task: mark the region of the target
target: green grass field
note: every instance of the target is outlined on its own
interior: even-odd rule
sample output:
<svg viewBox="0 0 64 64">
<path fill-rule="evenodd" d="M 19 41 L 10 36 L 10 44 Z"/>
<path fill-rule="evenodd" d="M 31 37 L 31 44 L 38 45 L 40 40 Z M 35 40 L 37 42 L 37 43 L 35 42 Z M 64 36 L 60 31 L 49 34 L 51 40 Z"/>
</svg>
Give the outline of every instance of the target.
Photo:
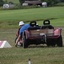
<svg viewBox="0 0 64 64">
<path fill-rule="evenodd" d="M 13 27 L 17 27 L 18 26 L 18 22 L 21 20 L 25 21 L 25 22 L 33 20 L 39 21 L 37 22 L 41 25 L 42 25 L 42 21 L 45 19 L 50 19 L 52 24 L 53 25 L 58 26 L 60 24 L 60 26 L 63 26 L 64 24 L 63 20 L 64 22 L 64 7 L 50 7 L 48 8 L 38 8 L 30 9 L 26 9 L 12 10 L 0 10 L 0 27 L 7 27 L 7 28 L 10 27 L 10 28 Z M 58 22 L 59 24 L 57 24 Z M 2 26 L 3 24 L 4 26 Z M 5 25 L 6 25 L 7 26 L 5 26 Z"/>
<path fill-rule="evenodd" d="M 41 8 L 27 9 L 11 10 L 0 10 L 0 40 L 7 40 L 12 46 L 12 48 L 6 48 L 8 49 L 3 48 L 5 49 L 0 49 L 0 64 L 28 64 L 28 60 L 30 57 L 32 64 L 64 64 L 64 46 L 62 47 L 47 47 L 43 45 L 39 46 L 41 45 L 37 46 L 29 46 L 29 48 L 25 49 L 22 47 L 15 48 L 14 44 L 16 43 L 14 43 L 15 35 L 18 27 L 18 23 L 21 19 L 22 20 L 26 23 L 27 23 L 27 21 L 35 20 L 40 24 L 38 25 L 42 25 L 44 19 L 49 19 L 51 20 L 51 24 L 56 27 L 61 27 L 62 29 L 63 45 L 64 43 L 64 7 L 51 7 L 47 8 Z"/>
</svg>

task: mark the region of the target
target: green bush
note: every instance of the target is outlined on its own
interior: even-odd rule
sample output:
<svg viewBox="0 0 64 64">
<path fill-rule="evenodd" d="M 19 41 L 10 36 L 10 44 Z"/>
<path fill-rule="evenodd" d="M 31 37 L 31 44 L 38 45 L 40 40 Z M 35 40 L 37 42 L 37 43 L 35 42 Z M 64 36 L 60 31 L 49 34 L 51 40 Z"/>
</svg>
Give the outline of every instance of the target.
<svg viewBox="0 0 64 64">
<path fill-rule="evenodd" d="M 32 5 L 34 6 L 27 6 L 15 5 L 15 7 L 7 9 L 3 9 L 6 10 L 10 10 L 21 9 L 26 9 L 37 8 L 42 8 L 40 7 Z M 2 9 L 2 8 L 1 7 L 1 9 Z"/>
<path fill-rule="evenodd" d="M 0 6 L 3 6 L 4 2 L 3 0 L 0 0 Z"/>
<path fill-rule="evenodd" d="M 23 5 L 21 4 L 25 1 L 23 0 L 19 0 L 20 4 Z"/>
<path fill-rule="evenodd" d="M 58 4 L 58 0 L 40 0 L 48 3 L 47 5 L 50 6 L 54 6 L 57 2 Z"/>
</svg>

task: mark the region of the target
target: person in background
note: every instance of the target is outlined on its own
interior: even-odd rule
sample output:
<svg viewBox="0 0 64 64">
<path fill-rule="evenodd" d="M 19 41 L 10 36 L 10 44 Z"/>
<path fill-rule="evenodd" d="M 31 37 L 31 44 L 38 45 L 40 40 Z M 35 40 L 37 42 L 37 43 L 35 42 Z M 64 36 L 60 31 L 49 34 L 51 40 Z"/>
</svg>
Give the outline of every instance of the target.
<svg viewBox="0 0 64 64">
<path fill-rule="evenodd" d="M 16 40 L 15 47 L 17 47 L 18 43 L 20 40 L 21 39 L 22 41 L 22 33 L 30 27 L 30 24 L 24 24 L 23 20 L 22 22 L 19 22 L 20 28 L 18 32 L 18 36 Z"/>
</svg>

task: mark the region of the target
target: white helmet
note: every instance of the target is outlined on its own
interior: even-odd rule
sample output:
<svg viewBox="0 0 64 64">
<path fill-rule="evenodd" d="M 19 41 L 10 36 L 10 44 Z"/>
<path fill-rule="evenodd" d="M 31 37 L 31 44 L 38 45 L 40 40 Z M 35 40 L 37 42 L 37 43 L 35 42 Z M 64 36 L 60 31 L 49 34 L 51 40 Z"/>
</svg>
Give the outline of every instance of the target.
<svg viewBox="0 0 64 64">
<path fill-rule="evenodd" d="M 24 23 L 25 22 L 21 21 L 19 22 L 19 26 L 22 25 L 24 25 Z"/>
</svg>

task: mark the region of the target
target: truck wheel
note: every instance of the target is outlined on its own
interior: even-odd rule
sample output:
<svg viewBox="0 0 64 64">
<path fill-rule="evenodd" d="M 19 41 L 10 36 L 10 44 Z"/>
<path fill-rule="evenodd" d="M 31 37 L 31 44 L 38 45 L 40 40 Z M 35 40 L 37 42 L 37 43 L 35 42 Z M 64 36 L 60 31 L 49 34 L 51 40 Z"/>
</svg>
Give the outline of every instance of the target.
<svg viewBox="0 0 64 64">
<path fill-rule="evenodd" d="M 23 38 L 23 48 L 27 48 L 28 46 L 26 38 L 26 35 L 24 35 Z"/>
<path fill-rule="evenodd" d="M 15 38 L 15 42 L 16 44 L 17 37 Z"/>
<path fill-rule="evenodd" d="M 49 48 L 50 45 L 50 41 L 51 40 L 47 39 L 47 43 L 46 43 Z"/>
<path fill-rule="evenodd" d="M 48 48 L 50 46 L 55 47 L 54 39 L 49 39 L 48 38 L 47 43 Z"/>
<path fill-rule="evenodd" d="M 62 37 L 61 35 L 57 40 L 57 46 L 62 47 L 63 46 Z"/>
</svg>

